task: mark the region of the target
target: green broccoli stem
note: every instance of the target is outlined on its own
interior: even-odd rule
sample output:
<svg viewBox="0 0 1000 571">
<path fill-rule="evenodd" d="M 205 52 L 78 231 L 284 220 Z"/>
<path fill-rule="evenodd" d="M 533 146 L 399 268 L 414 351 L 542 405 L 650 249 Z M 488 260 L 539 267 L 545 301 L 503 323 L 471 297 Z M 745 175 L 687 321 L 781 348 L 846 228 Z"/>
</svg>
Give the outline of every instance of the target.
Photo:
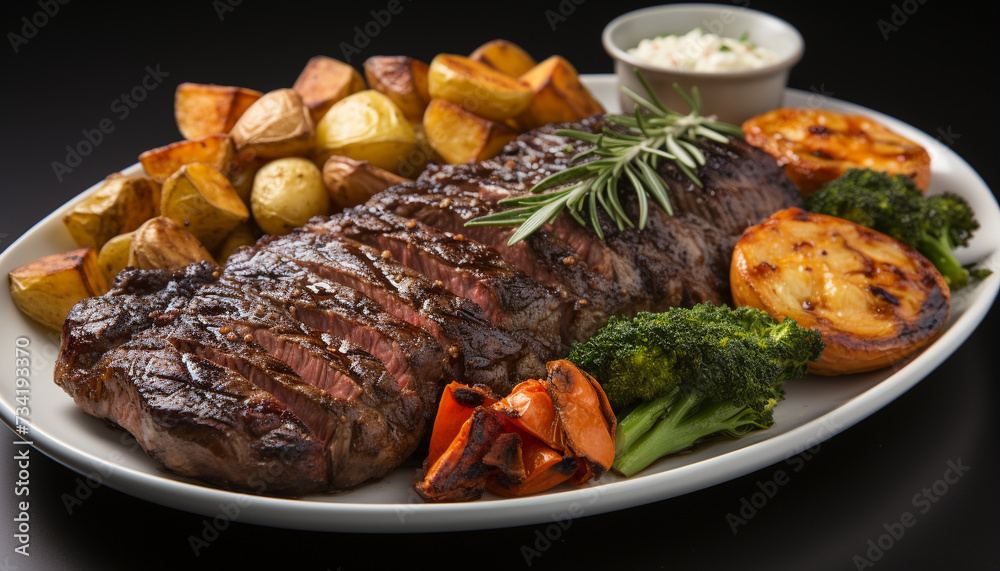
<svg viewBox="0 0 1000 571">
<path fill-rule="evenodd" d="M 735 435 L 741 435 L 761 425 L 756 422 L 760 414 L 746 406 L 739 406 L 730 401 L 703 403 L 703 397 L 696 392 L 689 392 L 674 399 L 674 405 L 669 412 L 650 429 L 634 441 L 634 445 L 623 450 L 614 461 L 613 467 L 627 477 L 637 473 L 663 456 L 689 448 L 701 438 L 721 432 L 726 432 Z"/>
<path fill-rule="evenodd" d="M 943 232 L 940 237 L 935 238 L 925 234 L 917 244 L 917 249 L 932 262 L 945 279 L 951 290 L 957 290 L 967 285 L 969 277 L 969 271 L 960 264 L 953 254 L 953 247 L 947 233 Z"/>
<path fill-rule="evenodd" d="M 639 405 L 619 421 L 615 434 L 616 453 L 620 454 L 633 446 L 637 440 L 649 431 L 653 426 L 674 404 L 680 392 L 680 388 L 675 388 L 670 392 L 663 396 Z"/>
</svg>

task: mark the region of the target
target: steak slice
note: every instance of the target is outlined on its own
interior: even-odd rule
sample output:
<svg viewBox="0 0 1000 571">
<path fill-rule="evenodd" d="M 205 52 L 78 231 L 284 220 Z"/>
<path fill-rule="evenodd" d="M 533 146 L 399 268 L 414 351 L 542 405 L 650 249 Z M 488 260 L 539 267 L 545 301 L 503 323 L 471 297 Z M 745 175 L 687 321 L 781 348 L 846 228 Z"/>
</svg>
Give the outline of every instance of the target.
<svg viewBox="0 0 1000 571">
<path fill-rule="evenodd" d="M 403 218 L 388 212 L 360 207 L 328 219 L 316 220 L 306 226 L 308 230 L 342 236 L 390 253 L 399 262 L 436 282 L 442 282 L 449 291 L 476 302 L 481 308 L 489 321 L 523 336 L 530 341 L 541 358 L 546 361 L 560 357 L 568 353 L 569 341 L 563 338 L 561 328 L 566 313 L 571 312 L 574 301 L 552 288 L 542 285 L 504 261 L 496 251 L 463 235 L 444 232 L 410 219 Z"/>
<path fill-rule="evenodd" d="M 444 385 L 449 379 L 450 366 L 444 351 L 434 338 L 425 331 L 390 314 L 373 300 L 357 291 L 322 277 L 269 251 L 245 249 L 231 256 L 227 262 L 222 281 L 242 290 L 249 291 L 287 309 L 294 318 L 314 329 L 330 333 L 353 344 L 380 360 L 402 389 L 408 387 L 417 392 L 423 404 L 424 416 L 431 420 Z"/>
<path fill-rule="evenodd" d="M 544 370 L 544 362 L 520 339 L 489 322 L 479 307 L 470 300 L 457 296 L 413 270 L 395 261 L 388 252 L 383 253 L 362 244 L 327 234 L 293 232 L 283 236 L 262 238 L 254 248 L 269 251 L 310 269 L 327 279 L 355 289 L 375 300 L 396 317 L 423 328 L 434 336 L 450 356 L 456 377 L 470 384 L 485 384 L 500 394 L 506 394 L 521 380 L 532 377 Z"/>
<path fill-rule="evenodd" d="M 564 296 L 573 301 L 572 313 L 566 316 L 562 332 L 564 338 L 583 341 L 604 325 L 610 316 L 623 310 L 624 298 L 622 288 L 602 275 L 593 271 L 571 246 L 547 231 L 538 231 L 526 240 L 512 246 L 506 245 L 514 229 L 505 227 L 465 226 L 467 221 L 495 212 L 495 207 L 482 199 L 477 192 L 463 191 L 457 186 L 437 186 L 425 180 L 392 187 L 374 196 L 366 205 L 418 221 L 429 226 L 479 242 L 496 250 L 505 261 L 541 283 L 557 289 Z"/>
<path fill-rule="evenodd" d="M 81 302 L 69 314 L 56 378 L 68 383 L 65 368 L 88 367 L 106 351 L 133 339 L 166 340 L 181 352 L 197 356 L 238 373 L 272 395 L 298 417 L 324 452 L 326 481 L 323 489 L 350 488 L 368 479 L 386 474 L 412 452 L 422 435 L 424 420 L 417 395 L 408 389 L 402 390 L 376 360 L 349 346 L 334 348 L 338 341 L 330 337 L 318 338 L 296 329 L 297 322 L 288 318 L 280 307 L 268 305 L 250 295 L 214 283 L 220 273 L 210 264 L 194 264 L 181 273 L 129 271 L 122 274 L 109 294 Z M 290 365 L 270 354 L 254 340 L 259 339 L 296 364 L 300 372 L 347 398 L 338 398 L 301 378 Z M 99 377 L 105 372 L 98 368 L 91 373 Z M 299 493 L 318 490 L 302 489 Z"/>
<path fill-rule="evenodd" d="M 326 462 L 322 448 L 302 422 L 274 397 L 233 371 L 177 349 L 166 339 L 141 338 L 127 342 L 108 351 L 90 367 L 83 367 L 79 361 L 59 360 L 56 381 L 72 395 L 78 406 L 93 416 L 113 422 L 131 433 L 145 451 L 173 472 L 232 490 L 261 494 L 292 495 L 327 488 Z M 276 478 L 261 477 L 276 472 Z"/>
</svg>

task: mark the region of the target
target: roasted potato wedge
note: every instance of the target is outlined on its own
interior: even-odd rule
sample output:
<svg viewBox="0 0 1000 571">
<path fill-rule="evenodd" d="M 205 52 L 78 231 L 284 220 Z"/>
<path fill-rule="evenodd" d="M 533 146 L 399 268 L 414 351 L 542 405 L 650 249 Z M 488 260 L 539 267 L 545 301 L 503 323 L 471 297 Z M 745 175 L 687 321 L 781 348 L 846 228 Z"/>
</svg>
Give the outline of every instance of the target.
<svg viewBox="0 0 1000 571">
<path fill-rule="evenodd" d="M 188 83 L 183 83 L 177 86 L 175 94 L 175 116 L 179 131 L 185 139 L 197 139 L 216 134 L 228 133 L 248 107 L 263 95 L 259 91 L 236 87 Z"/>
<path fill-rule="evenodd" d="M 105 276 L 110 282 L 116 277 L 121 270 L 128 266 L 131 243 L 134 232 L 128 232 L 114 237 L 107 241 L 101 248 L 98 254 L 98 263 L 105 272 Z"/>
<path fill-rule="evenodd" d="M 129 251 L 128 265 L 143 269 L 178 270 L 196 261 L 205 261 L 214 262 L 212 255 L 195 236 L 188 232 L 180 225 L 169 218 L 161 216 L 149 220 L 133 233 Z"/>
<path fill-rule="evenodd" d="M 310 217 L 327 214 L 329 207 L 329 198 L 319 168 L 310 160 L 298 157 L 289 157 L 272 161 L 266 164 L 256 173 L 251 194 L 251 207 L 254 219 L 259 227 L 268 234 L 277 235 L 285 234 L 297 227 L 303 225 Z"/>
<path fill-rule="evenodd" d="M 735 305 L 757 307 L 778 318 L 791 317 L 801 326 L 819 331 L 827 346 L 820 359 L 809 363 L 810 372 L 829 375 L 863 372 L 888 366 L 931 342 L 944 326 L 949 314 L 950 292 L 942 276 L 926 258 L 895 239 L 842 219 L 791 208 L 777 213 L 759 225 L 748 228 L 735 247 L 731 267 L 731 286 Z"/>
<path fill-rule="evenodd" d="M 216 134 L 194 139 L 189 139 L 144 152 L 139 156 L 139 160 L 148 176 L 161 183 L 166 180 L 183 165 L 197 162 L 207 164 L 222 172 L 226 172 L 231 168 L 234 157 L 234 145 L 231 137 L 227 134 Z"/>
<path fill-rule="evenodd" d="M 425 112 L 423 125 L 429 143 L 438 154 L 451 164 L 458 164 L 484 160 L 493 157 L 509 142 L 517 136 L 517 132 L 502 124 L 491 121 L 472 113 L 453 103 L 439 99 L 433 99 Z"/>
<path fill-rule="evenodd" d="M 429 67 L 428 78 L 429 94 L 432 99 L 443 99 L 479 116 L 495 121 L 502 121 L 516 117 L 527 108 L 532 98 L 532 88 L 525 83 L 485 64 L 462 56 L 447 54 L 439 54 L 432 61 Z"/>
<path fill-rule="evenodd" d="M 391 99 L 411 122 L 419 122 L 430 99 L 428 88 L 428 65 L 418 60 L 404 56 L 374 56 L 364 62 L 365 77 L 370 88 L 382 93 Z"/>
<path fill-rule="evenodd" d="M 323 56 L 316 56 L 309 61 L 292 87 L 301 97 L 305 105 L 309 110 L 314 123 L 318 122 L 329 109 L 335 103 L 352 94 L 365 89 L 365 84 L 360 74 L 351 66 L 338 60 Z"/>
<path fill-rule="evenodd" d="M 249 211 L 226 177 L 213 167 L 198 163 L 183 166 L 163 184 L 160 214 L 175 221 L 196 237 L 207 248 L 214 248 L 239 224 L 246 221 L 250 215 Z"/>
<path fill-rule="evenodd" d="M 410 180 L 375 166 L 367 161 L 360 161 L 347 157 L 334 155 L 329 158 L 324 165 L 322 172 L 323 181 L 335 208 L 344 208 L 361 204 L 368 200 L 371 196 L 384 189 Z"/>
<path fill-rule="evenodd" d="M 805 196 L 840 176 L 850 168 L 865 168 L 884 171 L 892 175 L 903 174 L 913 178 L 919 189 L 926 190 L 930 183 L 930 156 L 922 146 L 890 130 L 874 120 L 858 115 L 845 114 L 827 110 L 806 108 L 780 108 L 747 120 L 742 126 L 747 142 L 762 149 L 773 156 Z"/>
<path fill-rule="evenodd" d="M 134 230 L 146 220 L 157 215 L 159 210 L 161 188 L 159 183 L 145 177 L 127 177 L 117 172 L 108 177 L 100 188 L 92 195 L 76 206 L 63 217 L 63 221 L 75 242 L 82 247 L 89 246 L 99 249 L 110 239 L 118 234 Z"/>
<path fill-rule="evenodd" d="M 413 129 L 398 106 L 387 96 L 375 90 L 365 90 L 349 96 L 334 105 L 324 116 L 317 126 L 315 158 L 317 164 L 322 165 L 331 155 L 341 155 L 360 160 L 365 160 L 380 168 L 393 172 L 400 168 L 417 148 L 417 139 Z"/>
<path fill-rule="evenodd" d="M 83 299 L 104 294 L 107 290 L 107 282 L 97 260 L 97 252 L 92 246 L 77 250 L 49 255 L 12 270 L 8 276 L 12 300 L 17 307 L 31 318 L 51 328 L 60 330 L 70 309 L 78 302 Z"/>
<path fill-rule="evenodd" d="M 503 39 L 496 39 L 482 45 L 469 55 L 469 59 L 483 63 L 503 73 L 513 77 L 520 77 L 538 63 L 531 56 L 518 45 Z"/>
<path fill-rule="evenodd" d="M 237 153 L 244 157 L 248 156 L 265 159 L 270 159 L 298 155 L 307 155 L 312 149 L 315 131 L 312 118 L 300 95 L 293 89 L 279 89 L 266 94 L 249 107 L 234 126 L 231 132 Z"/>
<path fill-rule="evenodd" d="M 260 235 L 249 221 L 240 224 L 225 238 L 218 248 L 214 251 L 213 256 L 218 263 L 224 264 L 233 253 L 241 247 L 246 246 L 253 246 Z"/>
<path fill-rule="evenodd" d="M 579 120 L 595 114 L 604 112 L 603 108 L 581 82 L 575 68 L 566 60 L 559 56 L 552 56 L 521 75 L 520 80 L 529 86 L 532 92 L 531 100 L 525 111 L 515 119 L 523 129 L 533 129 L 552 122 L 566 122 Z"/>
</svg>

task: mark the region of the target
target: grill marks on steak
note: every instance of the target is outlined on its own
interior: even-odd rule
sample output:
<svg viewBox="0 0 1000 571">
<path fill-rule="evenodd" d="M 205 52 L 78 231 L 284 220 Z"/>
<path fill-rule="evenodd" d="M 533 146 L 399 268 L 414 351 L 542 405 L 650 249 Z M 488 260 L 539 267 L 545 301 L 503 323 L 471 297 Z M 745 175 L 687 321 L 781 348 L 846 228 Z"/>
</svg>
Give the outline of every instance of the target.
<svg viewBox="0 0 1000 571">
<path fill-rule="evenodd" d="M 544 370 L 544 362 L 521 340 L 510 333 L 491 324 L 477 305 L 468 299 L 460 297 L 375 249 L 334 235 L 295 231 L 284 236 L 262 238 L 254 248 L 270 252 L 317 273 L 324 278 L 358 290 L 376 301 L 395 316 L 428 331 L 442 346 L 450 357 L 455 376 L 470 383 L 485 384 L 498 393 L 505 394 L 519 382 Z"/>
<path fill-rule="evenodd" d="M 356 241 L 390 253 L 396 260 L 459 296 L 470 299 L 479 305 L 489 321 L 528 340 L 543 361 L 554 359 L 568 352 L 569 340 L 563 338 L 561 328 L 565 313 L 572 310 L 572 301 L 562 292 L 539 283 L 503 260 L 496 251 L 463 235 L 440 231 L 412 219 L 403 218 L 388 212 L 360 207 L 306 226 L 308 230 L 320 233 L 328 233 Z"/>
</svg>

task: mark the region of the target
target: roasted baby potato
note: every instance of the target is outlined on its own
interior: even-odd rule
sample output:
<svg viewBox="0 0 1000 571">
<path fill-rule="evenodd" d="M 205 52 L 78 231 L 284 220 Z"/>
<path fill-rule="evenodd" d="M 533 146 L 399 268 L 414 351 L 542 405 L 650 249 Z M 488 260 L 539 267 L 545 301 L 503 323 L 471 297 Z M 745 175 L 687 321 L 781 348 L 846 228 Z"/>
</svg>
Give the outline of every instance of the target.
<svg viewBox="0 0 1000 571">
<path fill-rule="evenodd" d="M 317 126 L 315 158 L 317 164 L 322 165 L 331 155 L 341 155 L 360 160 L 365 160 L 380 168 L 393 172 L 400 168 L 417 147 L 417 140 L 413 129 L 400 109 L 391 99 L 375 90 L 365 90 L 349 96 L 332 106 Z"/>
<path fill-rule="evenodd" d="M 428 81 L 430 98 L 435 99 L 443 99 L 479 116 L 496 121 L 502 121 L 516 117 L 527 108 L 532 98 L 531 87 L 518 79 L 496 70 L 485 64 L 462 56 L 447 54 L 440 54 L 433 59 L 429 67 Z"/>
<path fill-rule="evenodd" d="M 218 263 L 224 264 L 233 253 L 242 246 L 252 246 L 259 237 L 259 234 L 249 221 L 240 224 L 227 236 L 213 254 Z"/>
<path fill-rule="evenodd" d="M 942 276 L 926 258 L 897 240 L 846 220 L 792 208 L 777 213 L 759 225 L 748 228 L 735 247 L 731 267 L 731 284 L 733 300 L 737 306 L 752 306 L 766 311 L 776 318 L 792 317 L 801 326 L 819 331 L 826 345 L 820 360 L 808 363 L 810 372 L 829 375 L 863 372 L 888 366 L 926 345 L 943 329 L 949 313 L 950 292 Z"/>
<path fill-rule="evenodd" d="M 323 181 L 333 204 L 336 208 L 344 208 L 361 204 L 368 200 L 371 196 L 384 189 L 410 180 L 387 171 L 373 165 L 367 161 L 360 161 L 343 156 L 333 155 L 325 163 L 322 172 Z"/>
<path fill-rule="evenodd" d="M 428 141 L 435 151 L 449 163 L 456 164 L 485 160 L 494 156 L 509 142 L 517 136 L 517 132 L 502 124 L 491 121 L 472 113 L 453 103 L 439 99 L 433 99 L 425 112 L 423 125 Z"/>
<path fill-rule="evenodd" d="M 930 156 L 922 146 L 890 130 L 874 120 L 858 115 L 845 114 L 827 110 L 806 108 L 780 108 L 747 120 L 742 126 L 747 142 L 762 149 L 774 157 L 803 194 L 807 195 L 840 176 L 851 168 L 864 168 L 883 171 L 893 175 L 902 174 L 913 178 L 918 188 L 925 192 L 930 183 Z"/>
<path fill-rule="evenodd" d="M 430 99 L 428 88 L 428 65 L 415 59 L 404 56 L 374 56 L 364 62 L 365 77 L 370 88 L 382 93 L 391 99 L 411 122 L 419 122 Z"/>
<path fill-rule="evenodd" d="M 13 302 L 21 311 L 42 324 L 55 329 L 61 329 L 69 310 L 78 302 L 83 299 L 104 294 L 107 290 L 107 283 L 97 260 L 97 252 L 92 246 L 77 250 L 49 255 L 19 267 L 9 273 L 9 285 Z"/>
<path fill-rule="evenodd" d="M 595 114 L 604 112 L 603 108 L 580 81 L 577 72 L 569 62 L 560 56 L 552 56 L 521 75 L 520 80 L 529 86 L 532 92 L 531 100 L 525 111 L 515 119 L 523 129 L 533 129 L 552 122 L 566 122 L 579 120 Z"/>
<path fill-rule="evenodd" d="M 192 234 L 207 248 L 214 248 L 239 224 L 247 220 L 250 214 L 245 204 L 233 188 L 229 180 L 218 171 L 210 166 L 198 163 L 183 166 L 163 184 L 160 214 L 175 221 Z"/>
<path fill-rule="evenodd" d="M 305 105 L 309 110 L 314 123 L 319 121 L 332 105 L 350 95 L 365 89 L 365 84 L 360 74 L 351 66 L 338 60 L 324 56 L 316 56 L 309 61 L 292 87 L 301 97 Z"/>
<path fill-rule="evenodd" d="M 183 83 L 177 86 L 175 94 L 175 116 L 179 131 L 185 139 L 198 139 L 210 135 L 228 133 L 248 107 L 263 95 L 259 91 L 236 87 L 188 83 Z"/>
<path fill-rule="evenodd" d="M 249 107 L 236 123 L 231 132 L 237 153 L 241 155 L 265 159 L 270 159 L 296 155 L 306 155 L 312 150 L 314 133 L 314 124 L 309 111 L 297 91 L 290 89 L 279 89 L 266 94 Z"/>
<path fill-rule="evenodd" d="M 289 157 L 272 161 L 266 164 L 256 173 L 251 194 L 251 207 L 254 219 L 259 227 L 268 234 L 277 235 L 284 234 L 303 224 L 311 217 L 326 214 L 329 209 L 329 199 L 320 170 L 310 160 L 298 157 Z"/>
<path fill-rule="evenodd" d="M 535 66 L 537 62 L 519 46 L 506 40 L 498 39 L 486 43 L 479 47 L 470 55 L 469 59 L 480 62 L 512 77 L 519 77 Z"/>
<path fill-rule="evenodd" d="M 116 173 L 109 176 L 97 191 L 64 215 L 63 221 L 74 240 L 80 247 L 89 246 L 99 249 L 110 239 L 118 234 L 134 230 L 146 220 L 159 214 L 160 184 L 145 177 L 129 177 Z"/>
<path fill-rule="evenodd" d="M 143 269 L 177 270 L 197 261 L 215 262 L 212 256 L 195 236 L 188 232 L 180 225 L 169 218 L 161 216 L 149 220 L 133 233 L 129 251 L 128 265 Z"/>
<path fill-rule="evenodd" d="M 134 232 L 129 232 L 114 237 L 107 241 L 100 250 L 98 254 L 98 262 L 109 282 L 115 278 L 121 270 L 128 266 L 131 243 Z"/>
<path fill-rule="evenodd" d="M 139 156 L 139 160 L 148 176 L 161 183 L 167 179 L 183 165 L 197 162 L 207 164 L 222 172 L 227 172 L 231 166 L 234 158 L 234 147 L 232 139 L 228 134 L 216 134 L 194 139 L 180 141 L 169 145 L 144 152 Z"/>
</svg>

